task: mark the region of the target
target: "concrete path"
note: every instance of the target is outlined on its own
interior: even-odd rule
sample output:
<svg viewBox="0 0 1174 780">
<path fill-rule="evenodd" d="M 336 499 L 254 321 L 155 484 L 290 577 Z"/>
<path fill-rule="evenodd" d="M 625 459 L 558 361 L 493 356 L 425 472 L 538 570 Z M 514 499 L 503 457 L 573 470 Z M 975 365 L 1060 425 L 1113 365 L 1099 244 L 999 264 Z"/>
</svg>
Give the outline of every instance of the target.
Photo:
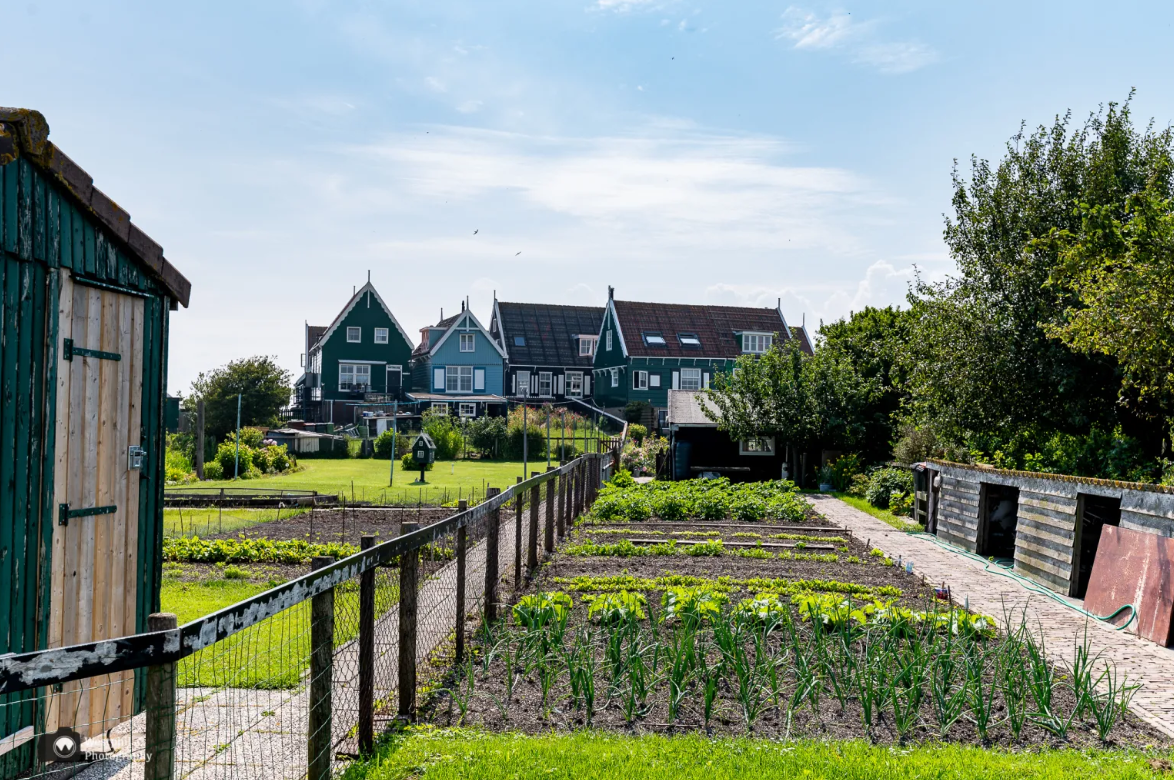
<svg viewBox="0 0 1174 780">
<path fill-rule="evenodd" d="M 863 541 L 868 540 L 895 560 L 899 557 L 914 564 L 914 572 L 933 585 L 947 584 L 958 604 L 969 600 L 970 608 L 1001 620 L 1005 610 L 1018 614 L 1025 608 L 1029 624 L 1041 631 L 1050 655 L 1066 663 L 1072 663 L 1076 642 L 1083 639 L 1085 627 L 1094 653 L 1100 653 L 1131 681 L 1144 685 L 1133 699 L 1131 708 L 1138 717 L 1170 736 L 1174 736 L 1174 649 L 1159 647 L 1130 633 L 1115 630 L 1103 622 L 1092 620 L 1050 598 L 1031 592 L 1014 579 L 985 569 L 984 564 L 940 546 L 929 538 L 899 531 L 866 513 L 830 496 L 807 496 L 831 522 L 841 525 Z M 1064 599 L 1079 606 L 1080 600 Z"/>
</svg>

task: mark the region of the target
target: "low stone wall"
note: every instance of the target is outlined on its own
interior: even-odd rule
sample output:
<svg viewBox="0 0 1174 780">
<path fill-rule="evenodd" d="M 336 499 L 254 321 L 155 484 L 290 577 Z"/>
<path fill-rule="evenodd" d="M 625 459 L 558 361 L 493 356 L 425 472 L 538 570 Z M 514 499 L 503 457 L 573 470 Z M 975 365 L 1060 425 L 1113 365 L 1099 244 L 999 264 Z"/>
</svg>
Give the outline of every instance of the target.
<svg viewBox="0 0 1174 780">
<path fill-rule="evenodd" d="M 1120 527 L 1174 538 L 1174 488 L 1078 477 L 1011 471 L 931 460 L 928 465 L 940 482 L 933 504 L 936 520 L 936 533 L 942 539 L 972 552 L 977 552 L 980 517 L 980 503 L 983 484 L 1012 486 L 1019 490 L 1015 559 L 1015 570 L 1064 595 L 1072 592 L 1077 563 L 1079 495 L 1083 494 L 1119 498 L 1121 507 Z"/>
</svg>

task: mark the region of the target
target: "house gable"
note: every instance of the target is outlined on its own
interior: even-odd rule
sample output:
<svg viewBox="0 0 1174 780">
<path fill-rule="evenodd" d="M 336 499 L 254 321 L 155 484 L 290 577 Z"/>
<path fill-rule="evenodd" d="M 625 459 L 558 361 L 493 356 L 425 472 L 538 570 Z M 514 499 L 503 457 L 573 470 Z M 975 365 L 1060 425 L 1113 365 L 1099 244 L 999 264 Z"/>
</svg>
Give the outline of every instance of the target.
<svg viewBox="0 0 1174 780">
<path fill-rule="evenodd" d="M 342 373 L 342 364 L 371 367 L 363 370 L 369 378 L 369 392 L 382 393 L 387 391 L 387 366 L 399 366 L 402 373 L 401 387 L 410 388 L 409 373 L 413 344 L 369 282 L 356 293 L 311 349 L 311 361 L 316 353 L 321 385 L 324 398 L 350 397 L 351 391 L 339 387 L 346 380 Z M 375 343 L 376 328 L 387 329 L 387 343 Z M 357 327 L 359 335 L 358 341 L 348 341 L 348 331 Z M 347 377 L 355 376 L 352 368 Z"/>
</svg>

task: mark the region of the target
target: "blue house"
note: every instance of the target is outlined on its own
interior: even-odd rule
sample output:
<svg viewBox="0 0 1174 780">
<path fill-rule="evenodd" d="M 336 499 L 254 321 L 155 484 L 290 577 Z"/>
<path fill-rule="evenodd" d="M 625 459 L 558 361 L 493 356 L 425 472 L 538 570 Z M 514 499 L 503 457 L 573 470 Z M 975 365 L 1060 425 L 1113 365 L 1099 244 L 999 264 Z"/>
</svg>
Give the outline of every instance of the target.
<svg viewBox="0 0 1174 780">
<path fill-rule="evenodd" d="M 414 349 L 411 360 L 413 392 L 409 393 L 410 399 L 421 402 L 421 411 L 429 406 L 443 408 L 450 413 L 466 418 L 505 414 L 507 401 L 503 395 L 503 381 L 506 353 L 463 302 L 458 314 L 440 320 L 436 325 L 421 329 L 421 343 Z"/>
</svg>

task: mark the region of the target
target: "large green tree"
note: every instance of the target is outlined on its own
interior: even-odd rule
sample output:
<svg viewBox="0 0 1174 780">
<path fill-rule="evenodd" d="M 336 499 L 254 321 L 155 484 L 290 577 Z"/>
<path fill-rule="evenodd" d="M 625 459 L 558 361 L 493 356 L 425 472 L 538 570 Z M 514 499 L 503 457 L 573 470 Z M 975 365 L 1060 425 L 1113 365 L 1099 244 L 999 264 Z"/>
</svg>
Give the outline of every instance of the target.
<svg viewBox="0 0 1174 780">
<path fill-rule="evenodd" d="M 198 399 L 205 402 L 205 433 L 218 441 L 236 427 L 238 393 L 241 399 L 241 426 L 262 426 L 275 424 L 278 419 L 278 412 L 289 403 L 291 374 L 277 364 L 274 358 L 266 356 L 256 356 L 230 362 L 226 365 L 199 375 L 192 384 L 190 396 L 185 401 L 185 407 L 193 409 Z"/>
<path fill-rule="evenodd" d="M 1051 335 L 1080 298 L 1067 278 L 1056 275 L 1063 262 L 1058 243 L 1044 240 L 1058 231 L 1079 232 L 1083 218 L 1074 206 L 1080 202 L 1119 216 L 1128 197 L 1151 186 L 1168 193 L 1171 132 L 1134 129 L 1127 104 L 1111 105 L 1074 129 L 1069 115 L 1031 133 L 1021 127 L 997 165 L 973 158 L 968 179 L 954 169 L 953 215 L 946 220 L 944 238 L 958 273 L 937 284 L 918 279 L 913 294 L 919 311 L 904 357 L 910 395 L 907 409 L 912 419 L 950 441 L 969 443 L 982 449 L 1025 437 L 1041 440 L 1056 434 L 1079 435 L 1121 427 L 1136 437 L 1152 437 L 1152 424 L 1117 403 L 1122 375 L 1113 357 L 1073 347 Z"/>
</svg>

